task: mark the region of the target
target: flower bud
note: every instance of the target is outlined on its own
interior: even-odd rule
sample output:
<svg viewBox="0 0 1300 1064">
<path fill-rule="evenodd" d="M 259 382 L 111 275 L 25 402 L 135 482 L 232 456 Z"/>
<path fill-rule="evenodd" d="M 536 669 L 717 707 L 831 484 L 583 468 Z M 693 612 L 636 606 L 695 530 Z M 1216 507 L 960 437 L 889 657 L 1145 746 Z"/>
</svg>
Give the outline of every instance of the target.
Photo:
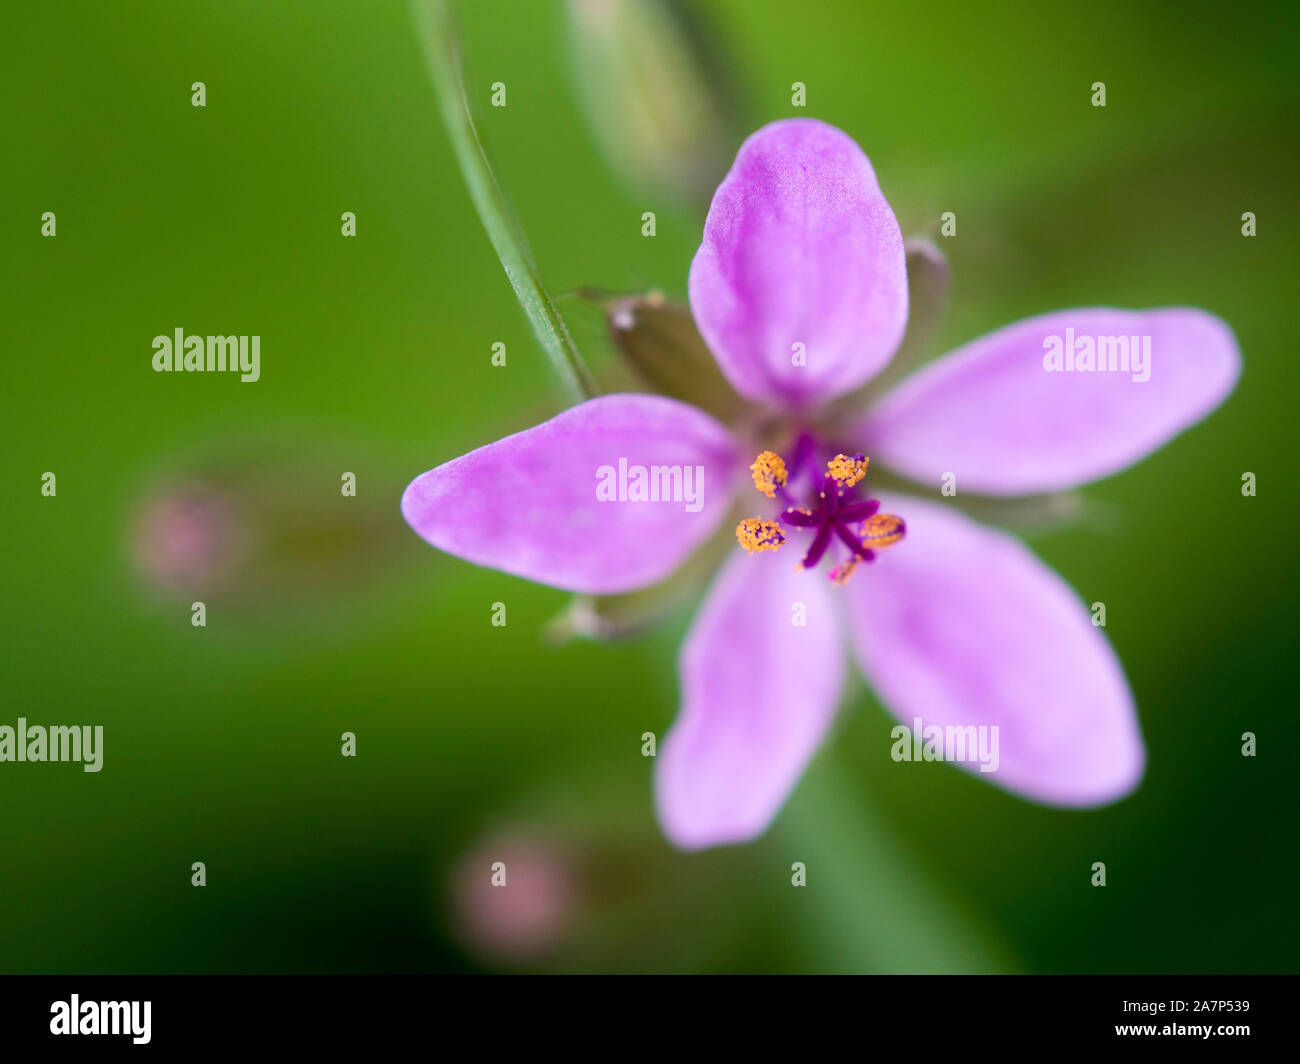
<svg viewBox="0 0 1300 1064">
<path fill-rule="evenodd" d="M 600 149 L 615 170 L 638 191 L 669 194 L 686 203 L 706 205 L 728 164 L 727 151 L 735 146 L 728 134 L 727 107 L 712 87 L 721 80 L 706 57 L 707 48 L 698 27 L 686 21 L 675 6 L 663 0 L 569 0 L 568 19 L 576 93 Z"/>
<path fill-rule="evenodd" d="M 362 595 L 393 567 L 418 558 L 418 543 L 406 530 L 392 501 L 400 495 L 401 479 L 356 449 L 278 439 L 224 441 L 166 468 L 133 506 L 126 549 L 146 587 L 163 598 L 220 602 L 231 617 L 244 618 L 297 611 L 321 616 L 321 601 L 336 603 L 350 592 Z M 345 610 L 331 612 L 329 616 L 349 616 Z"/>
<path fill-rule="evenodd" d="M 517 965 L 535 961 L 552 951 L 564 938 L 580 905 L 578 886 L 564 848 L 537 834 L 513 832 L 484 840 L 459 859 L 450 883 L 452 927 L 461 944 L 480 960 L 493 964 Z"/>
<path fill-rule="evenodd" d="M 728 424 L 748 405 L 734 390 L 723 375 L 712 353 L 696 328 L 689 306 L 665 299 L 658 291 L 642 295 L 611 298 L 602 303 L 608 328 L 616 349 L 644 385 L 655 392 L 695 405 Z"/>
</svg>

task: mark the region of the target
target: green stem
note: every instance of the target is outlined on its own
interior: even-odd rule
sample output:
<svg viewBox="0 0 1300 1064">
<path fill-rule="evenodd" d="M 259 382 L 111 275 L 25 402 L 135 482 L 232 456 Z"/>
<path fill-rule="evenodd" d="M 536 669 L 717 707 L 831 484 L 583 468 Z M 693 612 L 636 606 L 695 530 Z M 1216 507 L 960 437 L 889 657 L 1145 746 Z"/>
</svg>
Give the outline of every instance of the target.
<svg viewBox="0 0 1300 1064">
<path fill-rule="evenodd" d="M 993 931 L 932 883 L 929 875 L 874 811 L 838 765 L 838 755 L 827 750 L 813 763 L 779 822 L 791 858 L 807 863 L 807 885 L 801 905 L 831 971 L 941 974 L 1003 972 L 1015 967 L 1010 952 Z"/>
<path fill-rule="evenodd" d="M 475 127 L 465 85 L 459 34 L 448 0 L 412 0 L 413 13 L 442 115 L 460 169 L 477 212 L 539 342 L 571 394 L 579 401 L 597 394 L 596 384 L 539 274 L 526 239 L 493 172 Z"/>
</svg>

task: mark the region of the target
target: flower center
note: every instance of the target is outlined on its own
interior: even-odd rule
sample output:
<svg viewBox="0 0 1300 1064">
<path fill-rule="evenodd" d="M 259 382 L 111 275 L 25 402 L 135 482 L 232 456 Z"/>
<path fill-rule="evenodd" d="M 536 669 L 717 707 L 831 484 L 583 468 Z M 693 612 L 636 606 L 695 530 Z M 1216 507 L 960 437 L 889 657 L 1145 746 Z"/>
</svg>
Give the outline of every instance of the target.
<svg viewBox="0 0 1300 1064">
<path fill-rule="evenodd" d="M 879 512 L 879 501 L 862 497 L 857 487 L 865 480 L 869 460 L 861 454 L 850 456 L 839 452 L 827 462 L 825 474 L 809 467 L 807 477 L 801 477 L 805 465 L 811 467 L 817 445 L 805 435 L 797 442 L 789 464 L 777 453 L 763 450 L 750 468 L 757 491 L 784 506 L 773 519 L 758 516 L 742 520 L 736 529 L 737 542 L 750 553 L 780 549 L 787 541 L 782 526 L 812 535 L 800 566 L 812 570 L 830 551 L 835 562 L 828 575 L 833 583 L 844 584 L 860 563 L 874 561 L 876 551 L 898 542 L 905 534 L 905 525 L 900 517 Z M 807 480 L 806 505 L 799 505 L 795 485 Z"/>
</svg>

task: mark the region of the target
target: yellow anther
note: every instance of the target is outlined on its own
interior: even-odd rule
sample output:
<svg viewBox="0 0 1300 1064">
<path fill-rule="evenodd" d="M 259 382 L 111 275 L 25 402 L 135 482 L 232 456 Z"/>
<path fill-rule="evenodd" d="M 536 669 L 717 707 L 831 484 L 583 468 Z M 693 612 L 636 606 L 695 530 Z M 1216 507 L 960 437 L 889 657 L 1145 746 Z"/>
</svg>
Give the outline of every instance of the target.
<svg viewBox="0 0 1300 1064">
<path fill-rule="evenodd" d="M 897 542 L 903 537 L 905 530 L 904 522 L 899 517 L 884 513 L 877 513 L 863 521 L 862 529 L 862 546 L 872 549 L 879 549 Z"/>
<path fill-rule="evenodd" d="M 834 585 L 841 586 L 846 584 L 855 571 L 859 561 L 859 557 L 855 555 L 850 557 L 844 562 L 834 567 L 829 574 L 829 578 Z"/>
<path fill-rule="evenodd" d="M 828 463 L 828 474 L 846 488 L 854 486 L 865 478 L 869 459 L 862 457 L 851 457 L 840 453 Z"/>
<path fill-rule="evenodd" d="M 776 550 L 785 543 L 785 538 L 777 522 L 756 517 L 742 520 L 736 529 L 736 536 L 740 545 L 752 555 L 757 551 Z"/>
<path fill-rule="evenodd" d="M 774 498 L 776 486 L 785 486 L 787 480 L 787 470 L 783 459 L 773 451 L 762 451 L 750 467 L 755 487 L 769 498 Z"/>
</svg>

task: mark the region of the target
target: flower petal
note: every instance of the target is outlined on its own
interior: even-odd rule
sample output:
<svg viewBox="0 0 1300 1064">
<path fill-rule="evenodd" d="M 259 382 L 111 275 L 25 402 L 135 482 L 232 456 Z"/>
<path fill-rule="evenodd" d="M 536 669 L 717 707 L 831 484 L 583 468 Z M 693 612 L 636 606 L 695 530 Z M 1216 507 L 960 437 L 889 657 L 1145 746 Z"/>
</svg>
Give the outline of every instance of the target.
<svg viewBox="0 0 1300 1064">
<path fill-rule="evenodd" d="M 784 553 L 747 555 L 737 552 L 721 570 L 687 636 L 678 662 L 683 694 L 682 710 L 657 757 L 655 776 L 657 813 L 667 837 L 679 847 L 689 849 L 744 841 L 761 833 L 780 809 L 819 746 L 834 715 L 843 682 L 843 653 L 827 580 L 796 569 L 796 558 Z"/>
<path fill-rule="evenodd" d="M 1135 788 L 1144 771 L 1145 753 L 1132 696 L 1118 659 L 1087 608 L 1066 583 L 1013 536 L 979 525 L 947 506 L 910 498 L 883 501 L 886 507 L 907 517 L 908 537 L 858 573 L 848 586 L 853 646 L 864 674 L 893 715 L 911 728 L 918 717 L 925 726 L 998 726 L 997 771 L 981 772 L 975 763 L 963 766 L 1014 793 L 1046 805 L 1085 806 L 1115 801 Z"/>
<path fill-rule="evenodd" d="M 904 247 L 898 223 L 878 184 L 869 160 L 851 138 L 832 126 L 808 118 L 773 122 L 748 137 L 714 197 L 689 277 L 690 302 L 697 326 L 733 386 L 746 397 L 783 405 L 804 405 L 857 387 L 884 366 L 900 343 L 907 317 L 907 284 Z M 796 345 L 802 345 L 804 365 L 799 364 Z"/>
<path fill-rule="evenodd" d="M 1232 331 L 1218 318 L 1192 307 L 1135 311 L 1096 308 L 1056 312 L 1015 323 L 979 339 L 925 367 L 885 395 L 863 419 L 854 438 L 873 458 L 925 484 L 938 484 L 945 473 L 955 473 L 957 489 L 995 495 L 1011 495 L 1060 490 L 1115 473 L 1136 462 L 1215 409 L 1232 390 L 1240 371 L 1240 354 Z M 1150 337 L 1149 380 L 1132 371 L 1047 371 L 1045 359 L 1051 336 L 1065 341 L 1069 329 L 1077 347 L 1084 337 L 1105 337 Z"/>
<path fill-rule="evenodd" d="M 591 399 L 538 426 L 504 438 L 422 474 L 409 485 L 402 499 L 402 514 L 416 532 L 435 547 L 470 561 L 567 590 L 597 594 L 627 591 L 662 579 L 715 529 L 727 513 L 742 467 L 729 432 L 706 414 L 686 404 L 664 397 L 624 394 Z M 674 501 L 600 501 L 597 485 L 618 480 L 621 462 L 628 468 L 622 499 L 630 500 L 636 466 L 678 467 L 682 476 L 673 479 Z"/>
</svg>

